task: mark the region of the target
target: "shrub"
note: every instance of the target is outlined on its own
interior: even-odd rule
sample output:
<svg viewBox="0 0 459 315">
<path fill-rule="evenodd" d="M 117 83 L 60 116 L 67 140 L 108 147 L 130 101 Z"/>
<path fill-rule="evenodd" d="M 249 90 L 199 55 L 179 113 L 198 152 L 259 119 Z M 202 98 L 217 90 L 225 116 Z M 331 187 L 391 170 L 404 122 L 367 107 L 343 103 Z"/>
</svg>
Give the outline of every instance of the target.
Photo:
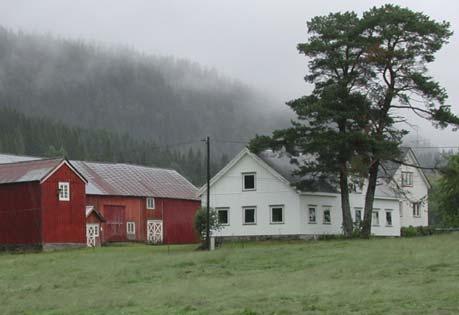
<svg viewBox="0 0 459 315">
<path fill-rule="evenodd" d="M 435 229 L 429 226 L 418 226 L 416 227 L 410 226 L 408 227 L 402 227 L 401 230 L 401 236 L 403 237 L 407 237 L 424 236 L 431 235 L 435 233 Z"/>
</svg>

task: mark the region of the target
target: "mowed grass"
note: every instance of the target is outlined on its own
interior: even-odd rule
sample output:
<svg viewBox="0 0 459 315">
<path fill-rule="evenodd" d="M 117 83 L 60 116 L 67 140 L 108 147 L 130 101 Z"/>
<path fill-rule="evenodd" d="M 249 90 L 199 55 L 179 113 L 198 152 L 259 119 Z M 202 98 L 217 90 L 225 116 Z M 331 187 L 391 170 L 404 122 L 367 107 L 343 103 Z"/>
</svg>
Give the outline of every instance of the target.
<svg viewBox="0 0 459 315">
<path fill-rule="evenodd" d="M 215 252 L 200 252 L 194 250 L 196 246 L 162 246 L 132 245 L 43 253 L 15 254 L 0 254 L 0 314 L 231 314 L 459 314 L 459 234 L 453 234 L 407 239 L 388 239 L 291 242 L 275 242 L 228 244 Z"/>
</svg>

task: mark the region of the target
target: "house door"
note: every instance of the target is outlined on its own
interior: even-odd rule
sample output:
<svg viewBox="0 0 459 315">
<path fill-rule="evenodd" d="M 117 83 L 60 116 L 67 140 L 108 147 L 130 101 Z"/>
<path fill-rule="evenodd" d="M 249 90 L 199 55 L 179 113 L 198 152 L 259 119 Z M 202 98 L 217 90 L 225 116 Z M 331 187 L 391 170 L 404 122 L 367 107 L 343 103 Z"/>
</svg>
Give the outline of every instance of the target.
<svg viewBox="0 0 459 315">
<path fill-rule="evenodd" d="M 86 224 L 86 228 L 87 246 L 90 247 L 95 247 L 97 243 L 96 241 L 97 239 L 100 235 L 100 225 L 98 224 Z"/>
<path fill-rule="evenodd" d="M 163 222 L 160 220 L 148 220 L 147 223 L 147 241 L 150 243 L 157 244 L 161 244 L 163 241 Z"/>
</svg>

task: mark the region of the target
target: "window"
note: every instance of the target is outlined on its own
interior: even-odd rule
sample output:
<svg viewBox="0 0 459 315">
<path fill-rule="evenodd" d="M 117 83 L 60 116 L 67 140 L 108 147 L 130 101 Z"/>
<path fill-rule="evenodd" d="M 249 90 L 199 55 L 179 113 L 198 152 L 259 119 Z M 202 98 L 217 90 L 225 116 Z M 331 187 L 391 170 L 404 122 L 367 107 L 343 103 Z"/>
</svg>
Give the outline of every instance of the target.
<svg viewBox="0 0 459 315">
<path fill-rule="evenodd" d="M 314 206 L 309 206 L 308 209 L 309 220 L 308 222 L 312 224 L 313 224 L 317 223 L 316 218 L 316 207 Z"/>
<path fill-rule="evenodd" d="M 242 174 L 243 178 L 243 190 L 246 191 L 254 190 L 256 189 L 255 182 L 255 173 L 244 173 Z"/>
<path fill-rule="evenodd" d="M 243 223 L 247 225 L 256 224 L 256 208 L 254 207 L 246 207 L 244 208 L 243 209 Z"/>
<path fill-rule="evenodd" d="M 392 210 L 386 210 L 386 226 L 392 226 Z"/>
<path fill-rule="evenodd" d="M 331 209 L 329 207 L 325 207 L 323 211 L 323 224 L 331 224 Z"/>
<path fill-rule="evenodd" d="M 148 197 L 146 200 L 146 208 L 149 209 L 155 209 L 155 199 L 152 197 Z"/>
<path fill-rule="evenodd" d="M 229 225 L 229 208 L 217 208 L 217 219 L 219 224 L 224 225 Z"/>
<path fill-rule="evenodd" d="M 69 201 L 70 199 L 70 186 L 68 182 L 59 182 L 58 184 L 59 200 L 62 201 Z"/>
<path fill-rule="evenodd" d="M 127 222 L 127 234 L 135 234 L 135 222 Z"/>
<path fill-rule="evenodd" d="M 279 224 L 284 223 L 284 206 L 270 206 L 271 214 L 271 224 Z"/>
<path fill-rule="evenodd" d="M 379 226 L 380 222 L 379 224 L 379 210 L 374 210 L 372 213 L 372 225 L 377 226 Z"/>
<path fill-rule="evenodd" d="M 362 209 L 360 208 L 355 208 L 355 221 L 353 222 L 360 224 L 362 220 Z"/>
<path fill-rule="evenodd" d="M 413 186 L 413 173 L 411 172 L 402 172 L 402 186 Z"/>
<path fill-rule="evenodd" d="M 412 205 L 413 213 L 413 217 L 420 217 L 420 203 L 418 202 L 413 202 Z"/>
</svg>

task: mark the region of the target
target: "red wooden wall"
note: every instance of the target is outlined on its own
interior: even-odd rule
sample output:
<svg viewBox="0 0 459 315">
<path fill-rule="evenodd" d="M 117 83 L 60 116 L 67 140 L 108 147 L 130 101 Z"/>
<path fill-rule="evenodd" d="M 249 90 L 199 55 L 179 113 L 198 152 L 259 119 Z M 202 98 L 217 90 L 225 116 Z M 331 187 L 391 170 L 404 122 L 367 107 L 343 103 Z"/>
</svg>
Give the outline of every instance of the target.
<svg viewBox="0 0 459 315">
<path fill-rule="evenodd" d="M 132 240 L 145 242 L 147 239 L 147 221 L 152 219 L 163 220 L 163 231 L 164 243 L 169 244 L 195 243 L 199 241 L 194 230 L 194 216 L 197 210 L 200 206 L 200 201 L 172 199 L 155 198 L 155 210 L 146 209 L 146 198 L 139 197 L 105 196 L 91 195 L 87 195 L 87 204 L 95 206 L 100 211 L 107 221 L 102 224 L 102 242 L 119 241 L 128 241 L 126 233 L 126 222 L 131 221 L 136 223 L 136 232 L 135 239 L 128 239 Z M 124 220 L 120 225 L 120 219 L 124 210 Z"/>
<path fill-rule="evenodd" d="M 195 243 L 200 241 L 194 228 L 194 219 L 196 211 L 200 206 L 200 201 L 175 199 L 155 198 L 155 210 L 146 210 L 146 219 L 148 220 L 160 218 L 162 217 L 163 221 L 163 236 L 165 244 L 184 244 Z"/>
<path fill-rule="evenodd" d="M 127 241 L 126 230 L 126 221 L 134 221 L 136 225 L 136 233 L 135 238 L 130 240 L 137 241 L 146 241 L 146 225 L 144 215 L 144 203 L 142 198 L 134 197 L 107 196 L 87 195 L 87 204 L 95 206 L 97 210 L 99 210 L 105 218 L 106 222 L 102 224 L 102 242 L 119 241 Z M 125 214 L 121 214 L 122 211 Z"/>
<path fill-rule="evenodd" d="M 0 185 L 0 244 L 13 244 L 36 245 L 40 244 L 42 239 L 41 234 L 41 206 L 40 185 L 37 181 L 33 183 L 24 183 L 6 184 Z"/>
<path fill-rule="evenodd" d="M 56 172 L 41 185 L 42 191 L 42 205 L 43 243 L 86 243 L 85 210 L 86 202 L 85 183 L 66 165 L 62 165 Z M 70 182 L 70 201 L 59 201 L 58 196 L 58 182 Z"/>
</svg>

